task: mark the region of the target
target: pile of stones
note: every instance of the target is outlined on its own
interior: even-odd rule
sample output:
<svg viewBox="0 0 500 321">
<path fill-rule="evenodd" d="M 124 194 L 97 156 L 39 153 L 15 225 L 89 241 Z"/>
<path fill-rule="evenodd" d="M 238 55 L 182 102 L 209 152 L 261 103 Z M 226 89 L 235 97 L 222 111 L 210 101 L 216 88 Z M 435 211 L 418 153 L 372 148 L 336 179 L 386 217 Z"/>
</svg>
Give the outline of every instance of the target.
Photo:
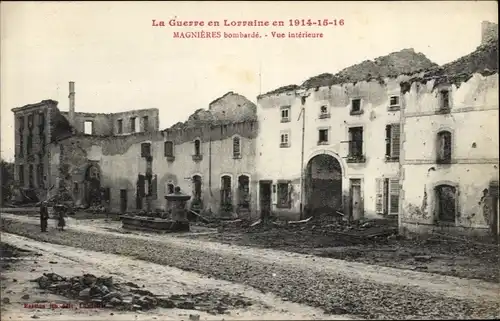
<svg viewBox="0 0 500 321">
<path fill-rule="evenodd" d="M 218 291 L 209 291 L 195 294 L 189 293 L 181 295 L 174 295 L 166 296 L 156 295 L 132 282 L 118 283 L 114 283 L 112 277 L 97 277 L 91 274 L 85 274 L 68 278 L 59 275 L 54 273 L 45 273 L 31 282 L 37 282 L 39 287 L 52 293 L 80 301 L 81 303 L 101 308 L 109 308 L 119 310 L 147 310 L 154 309 L 158 307 L 167 308 L 173 308 L 204 311 L 213 314 L 225 314 L 229 308 L 244 308 L 254 304 L 246 298 L 239 295 L 231 295 Z"/>
</svg>

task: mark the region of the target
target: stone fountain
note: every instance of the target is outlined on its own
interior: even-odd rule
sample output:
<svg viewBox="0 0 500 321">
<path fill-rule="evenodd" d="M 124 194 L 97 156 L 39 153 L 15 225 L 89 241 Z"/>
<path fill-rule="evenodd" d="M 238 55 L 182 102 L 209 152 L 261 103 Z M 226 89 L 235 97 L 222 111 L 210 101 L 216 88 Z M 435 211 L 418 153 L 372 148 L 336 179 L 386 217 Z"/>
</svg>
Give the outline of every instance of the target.
<svg viewBox="0 0 500 321">
<path fill-rule="evenodd" d="M 187 216 L 186 203 L 192 197 L 181 192 L 179 187 L 177 186 L 174 191 L 175 192 L 165 196 L 171 211 L 171 219 L 166 219 L 153 217 L 135 216 L 122 216 L 122 227 L 125 229 L 140 230 L 164 233 L 175 232 L 186 232 L 190 230 L 189 222 Z"/>
</svg>

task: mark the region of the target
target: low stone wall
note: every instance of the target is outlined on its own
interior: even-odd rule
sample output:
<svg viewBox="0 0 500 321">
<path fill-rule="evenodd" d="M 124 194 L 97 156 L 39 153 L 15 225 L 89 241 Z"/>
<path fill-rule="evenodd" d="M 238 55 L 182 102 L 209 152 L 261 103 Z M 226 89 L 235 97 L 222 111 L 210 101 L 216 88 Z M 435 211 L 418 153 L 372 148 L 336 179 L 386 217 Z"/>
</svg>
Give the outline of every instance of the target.
<svg viewBox="0 0 500 321">
<path fill-rule="evenodd" d="M 17 207 L 15 208 L 0 208 L 0 212 L 5 213 L 39 213 L 40 209 L 39 207 Z"/>
<path fill-rule="evenodd" d="M 123 224 L 122 227 L 125 229 L 139 230 L 156 232 L 163 233 L 189 231 L 189 222 L 178 222 L 164 219 L 147 217 L 135 216 L 122 216 L 121 220 Z"/>
</svg>

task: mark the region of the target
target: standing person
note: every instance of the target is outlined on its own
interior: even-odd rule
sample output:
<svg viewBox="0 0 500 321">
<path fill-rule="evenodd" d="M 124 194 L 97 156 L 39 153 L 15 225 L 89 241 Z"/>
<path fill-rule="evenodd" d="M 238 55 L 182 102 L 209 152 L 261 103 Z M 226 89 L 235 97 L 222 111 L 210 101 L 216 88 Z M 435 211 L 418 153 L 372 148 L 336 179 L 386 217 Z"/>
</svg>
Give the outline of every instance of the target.
<svg viewBox="0 0 500 321">
<path fill-rule="evenodd" d="M 49 216 L 48 212 L 47 203 L 48 202 L 44 201 L 41 203 L 40 210 L 40 216 L 41 232 L 47 232 L 48 220 Z"/>
<path fill-rule="evenodd" d="M 65 218 L 64 218 L 66 215 L 66 206 L 61 204 L 60 206 L 59 204 L 58 219 L 58 228 L 62 231 L 63 231 L 65 224 Z"/>
</svg>

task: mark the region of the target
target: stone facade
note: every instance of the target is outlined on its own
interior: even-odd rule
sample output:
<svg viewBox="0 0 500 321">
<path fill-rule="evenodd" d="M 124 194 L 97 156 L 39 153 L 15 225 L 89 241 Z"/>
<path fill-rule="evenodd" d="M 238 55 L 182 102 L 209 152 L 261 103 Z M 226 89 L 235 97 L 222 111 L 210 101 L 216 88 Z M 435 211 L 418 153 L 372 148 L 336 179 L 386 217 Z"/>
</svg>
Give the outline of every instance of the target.
<svg viewBox="0 0 500 321">
<path fill-rule="evenodd" d="M 192 197 L 188 206 L 194 211 L 215 213 L 221 216 L 258 216 L 272 213 L 284 219 L 295 220 L 317 214 L 340 215 L 350 219 L 398 217 L 401 232 L 429 232 L 440 231 L 481 235 L 499 232 L 498 205 L 498 40 L 495 36 L 496 24 L 482 23 L 482 42 L 474 52 L 443 66 L 437 66 L 420 53 L 407 49 L 344 69 L 335 75 L 323 74 L 312 78 L 300 85 L 289 85 L 259 96 L 256 105 L 241 95 L 230 92 L 210 103 L 208 110 L 199 109 L 186 120 L 160 131 L 158 109 L 145 109 L 113 114 L 95 114 L 74 112 L 74 82 L 70 84 L 70 113 L 60 112 L 54 100 L 13 109 L 16 116 L 16 179 L 21 187 L 37 189 L 39 194 L 53 186 L 67 186 L 77 205 L 88 206 L 97 201 L 113 212 L 165 210 L 168 206 L 165 197 L 177 186 Z M 34 146 L 43 139 L 52 143 L 41 153 L 35 148 L 28 152 L 27 137 Z M 34 166 L 43 168 L 43 180 L 29 178 Z M 45 129 L 30 130 L 42 118 Z"/>
<path fill-rule="evenodd" d="M 498 205 L 498 168 L 499 164 L 498 151 L 498 74 L 486 76 L 476 73 L 466 82 L 455 84 L 446 82 L 436 85 L 439 79 L 431 79 L 424 83 L 420 81 L 412 83 L 410 90 L 404 94 L 404 115 L 402 119 L 402 128 L 404 128 L 401 185 L 402 185 L 400 227 L 403 232 L 428 232 L 439 231 L 449 233 L 478 234 L 486 234 L 497 229 Z"/>
<path fill-rule="evenodd" d="M 74 112 L 74 120 L 72 125 L 77 133 L 81 133 L 98 136 L 127 135 L 142 132 L 156 131 L 159 130 L 159 110 L 155 108 L 150 109 L 142 109 L 130 111 L 109 114 L 99 113 L 94 113 Z M 62 115 L 69 119 L 69 112 L 61 112 Z"/>
<path fill-rule="evenodd" d="M 51 156 L 50 151 L 50 143 L 55 140 L 66 135 L 70 134 L 70 126 L 66 119 L 61 115 L 57 106 L 58 102 L 51 100 L 45 100 L 38 103 L 23 106 L 12 109 L 15 117 L 15 166 L 14 175 L 16 184 L 15 196 L 15 200 L 20 202 L 25 201 L 33 201 L 45 198 L 47 192 L 53 185 L 50 172 L 51 168 L 50 163 Z"/>
<path fill-rule="evenodd" d="M 348 83 L 261 96 L 258 101 L 258 114 L 261 130 L 258 138 L 257 173 L 259 180 L 272 182 L 272 211 L 290 219 L 298 219 L 300 215 L 300 204 L 303 203 L 304 211 L 325 208 L 331 212 L 338 210 L 345 214 L 352 214 L 354 219 L 392 214 L 398 215 L 399 140 L 400 106 L 400 82 L 408 78 L 407 75 L 396 78 Z M 384 193 L 384 178 L 387 185 L 392 182 L 391 197 L 388 192 Z M 285 187 L 282 182 L 289 183 L 289 191 L 280 195 L 280 189 Z M 280 197 L 286 197 L 285 204 L 280 204 Z M 302 137 L 304 127 L 304 142 L 302 147 Z M 301 199 L 301 189 L 305 193 Z M 393 201 L 392 209 L 388 204 Z M 359 145 L 355 145 L 359 138 Z"/>
<path fill-rule="evenodd" d="M 184 123 L 180 123 L 162 131 L 157 130 L 117 134 L 105 136 L 77 134 L 52 145 L 52 180 L 64 181 L 66 186 L 70 186 L 76 205 L 89 206 L 98 190 L 104 191 L 101 201 L 113 212 L 165 210 L 167 206 L 165 195 L 172 192 L 175 186 L 179 186 L 184 192 L 192 195 L 189 205 L 196 211 L 209 211 L 230 217 L 234 213 L 249 216 L 257 210 L 252 198 L 256 195 L 253 175 L 255 152 L 255 140 L 258 130 L 255 114 L 255 105 L 242 96 L 234 93 L 228 93 L 209 106 L 209 110 L 199 110 Z M 119 115 L 110 115 L 108 119 L 124 119 L 125 112 Z M 66 174 L 61 175 L 61 166 Z M 212 113 L 212 108 L 216 108 L 216 112 Z M 223 182 L 230 184 L 223 186 Z"/>
<path fill-rule="evenodd" d="M 498 24 L 492 23 L 487 21 L 483 21 L 481 25 L 481 44 L 486 44 L 492 41 L 498 41 Z"/>
</svg>

